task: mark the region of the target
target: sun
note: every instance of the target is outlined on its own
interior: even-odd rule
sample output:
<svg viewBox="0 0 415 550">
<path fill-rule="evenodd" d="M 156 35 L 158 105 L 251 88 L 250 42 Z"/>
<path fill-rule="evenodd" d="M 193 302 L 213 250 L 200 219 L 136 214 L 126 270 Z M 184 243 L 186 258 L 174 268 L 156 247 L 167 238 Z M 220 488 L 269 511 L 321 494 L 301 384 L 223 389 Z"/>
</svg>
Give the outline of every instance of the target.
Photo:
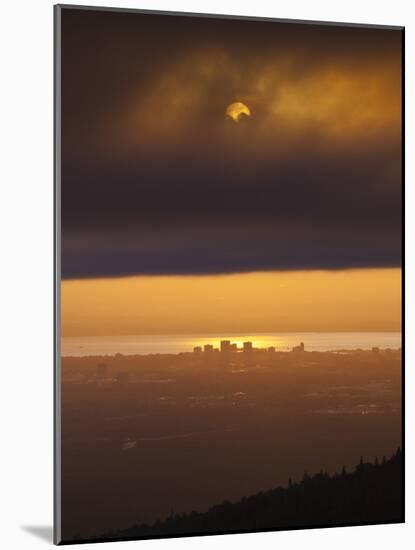
<svg viewBox="0 0 415 550">
<path fill-rule="evenodd" d="M 227 107 L 226 112 L 226 116 L 232 119 L 236 123 L 240 121 L 242 117 L 247 117 L 251 116 L 251 112 L 248 106 L 241 102 L 233 102 Z"/>
</svg>

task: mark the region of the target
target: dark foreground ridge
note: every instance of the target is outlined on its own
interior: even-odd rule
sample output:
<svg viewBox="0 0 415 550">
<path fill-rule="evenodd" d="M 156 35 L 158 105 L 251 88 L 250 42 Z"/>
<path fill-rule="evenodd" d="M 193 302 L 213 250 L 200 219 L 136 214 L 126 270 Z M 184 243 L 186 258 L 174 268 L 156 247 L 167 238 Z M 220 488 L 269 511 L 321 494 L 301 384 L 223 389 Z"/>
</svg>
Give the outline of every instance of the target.
<svg viewBox="0 0 415 550">
<path fill-rule="evenodd" d="M 289 482 L 288 488 L 279 488 L 244 498 L 235 503 L 227 502 L 214 506 L 204 513 L 195 512 L 179 515 L 174 515 L 163 521 L 156 521 L 153 525 L 137 524 L 128 529 L 104 534 L 104 539 L 125 538 L 143 538 L 237 531 L 278 530 L 276 529 L 353 524 L 403 522 L 402 496 L 403 478 L 401 449 L 389 459 L 365 464 L 362 459 L 353 472 L 349 473 L 343 468 L 342 472 L 331 476 L 324 472 L 311 476 L 305 474 L 303 480 L 298 483 Z"/>
</svg>

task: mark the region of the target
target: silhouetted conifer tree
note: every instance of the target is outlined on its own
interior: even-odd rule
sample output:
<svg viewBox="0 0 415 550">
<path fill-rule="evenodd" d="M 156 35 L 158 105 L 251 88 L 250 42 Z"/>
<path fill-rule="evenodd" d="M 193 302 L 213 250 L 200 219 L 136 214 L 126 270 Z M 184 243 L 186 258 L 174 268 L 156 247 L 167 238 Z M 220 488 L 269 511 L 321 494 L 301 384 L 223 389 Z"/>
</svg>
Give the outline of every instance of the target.
<svg viewBox="0 0 415 550">
<path fill-rule="evenodd" d="M 402 521 L 402 453 L 400 447 L 389 460 L 382 459 L 382 464 L 364 464 L 362 456 L 355 470 L 347 474 L 345 466 L 340 473 L 332 476 L 319 474 L 310 477 L 306 471 L 303 480 L 300 484 L 296 484 L 289 478 L 288 487 L 275 489 L 244 498 L 234 503 L 227 501 L 212 507 L 205 513 L 194 512 L 173 516 L 173 509 L 170 517 L 163 521 L 158 520 L 152 525 L 145 524 L 135 525 L 129 529 L 115 533 L 105 534 L 103 538 L 148 538 L 163 535 L 217 533 L 235 531 L 251 531 L 257 529 L 276 529 L 292 527 L 322 526 L 344 524 L 352 524 L 394 522 Z"/>
</svg>

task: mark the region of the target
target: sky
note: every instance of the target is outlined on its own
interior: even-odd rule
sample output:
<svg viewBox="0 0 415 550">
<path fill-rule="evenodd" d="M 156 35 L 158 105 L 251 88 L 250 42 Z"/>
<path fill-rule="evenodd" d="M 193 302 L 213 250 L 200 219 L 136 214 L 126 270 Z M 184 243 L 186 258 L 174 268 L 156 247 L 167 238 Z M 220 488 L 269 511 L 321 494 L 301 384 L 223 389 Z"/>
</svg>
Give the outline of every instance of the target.
<svg viewBox="0 0 415 550">
<path fill-rule="evenodd" d="M 263 272 L 192 277 L 167 276 L 89 279 L 66 281 L 63 286 L 62 297 L 63 322 L 62 333 L 66 336 L 115 336 L 141 334 L 186 334 L 203 333 L 220 334 L 237 333 L 242 334 L 314 331 L 400 331 L 400 272 L 396 269 L 312 271 L 305 275 L 303 271 Z"/>
<path fill-rule="evenodd" d="M 230 297 L 237 289 L 254 304 L 238 322 L 249 326 L 251 331 L 284 326 L 284 316 L 276 320 L 272 315 L 281 278 L 296 281 L 283 301 L 288 311 L 305 289 L 327 288 L 331 298 L 344 303 L 339 273 L 348 274 L 350 302 L 340 320 L 316 319 L 315 311 L 325 294 L 317 291 L 314 306 L 299 308 L 297 322 L 286 319 L 286 331 L 332 325 L 341 330 L 400 326 L 401 215 L 401 32 L 397 30 L 187 17 L 63 9 L 62 22 L 62 303 L 90 304 L 71 309 L 71 322 L 63 306 L 63 325 L 82 333 L 103 331 L 174 332 L 187 330 L 189 324 L 201 331 L 210 330 L 213 318 L 221 319 L 216 330 L 232 330 L 238 308 Z M 123 321 L 115 321 L 114 287 L 117 293 L 143 305 L 144 322 L 138 321 L 125 302 Z M 218 294 L 226 304 L 221 309 L 211 301 L 199 315 L 189 300 L 203 286 L 207 296 Z M 228 105 L 236 100 L 247 104 L 252 115 L 236 122 L 225 115 Z M 363 316 L 359 304 L 372 304 L 372 295 L 362 302 L 370 281 L 379 288 L 377 303 Z M 162 291 L 175 295 L 178 308 L 166 312 L 157 306 Z M 84 301 L 101 294 L 100 307 Z M 255 306 L 254 296 L 262 296 Z"/>
</svg>

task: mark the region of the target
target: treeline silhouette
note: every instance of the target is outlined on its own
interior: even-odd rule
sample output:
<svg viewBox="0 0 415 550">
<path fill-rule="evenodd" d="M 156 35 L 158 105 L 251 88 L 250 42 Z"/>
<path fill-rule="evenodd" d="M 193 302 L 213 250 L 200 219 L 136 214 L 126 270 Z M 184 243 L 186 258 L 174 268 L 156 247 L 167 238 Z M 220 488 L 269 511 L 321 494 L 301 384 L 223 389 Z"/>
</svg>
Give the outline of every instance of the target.
<svg viewBox="0 0 415 550">
<path fill-rule="evenodd" d="M 152 524 L 138 524 L 121 531 L 107 533 L 103 538 L 144 538 L 238 531 L 273 530 L 273 529 L 367 523 L 399 522 L 403 519 L 402 500 L 403 467 L 401 450 L 399 449 L 391 458 L 380 462 L 376 459 L 374 463 L 364 463 L 362 458 L 353 472 L 342 471 L 331 476 L 323 471 L 313 476 L 305 475 L 301 482 L 294 483 L 290 480 L 287 488 L 278 488 L 246 497 L 234 503 L 226 501 L 202 513 L 198 512 L 172 515 L 163 521 L 159 520 Z"/>
</svg>

